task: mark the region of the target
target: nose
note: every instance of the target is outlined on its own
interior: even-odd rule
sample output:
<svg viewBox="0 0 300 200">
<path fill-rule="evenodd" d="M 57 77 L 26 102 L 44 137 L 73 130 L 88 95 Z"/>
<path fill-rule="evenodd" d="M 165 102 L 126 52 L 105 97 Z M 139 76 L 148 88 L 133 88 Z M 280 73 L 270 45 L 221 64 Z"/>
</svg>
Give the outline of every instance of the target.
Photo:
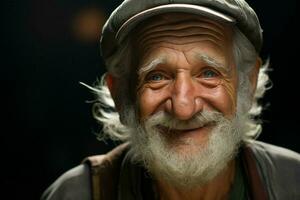
<svg viewBox="0 0 300 200">
<path fill-rule="evenodd" d="M 203 104 L 198 93 L 198 89 L 196 84 L 194 80 L 188 75 L 182 75 L 177 77 L 174 81 L 173 87 L 172 88 L 171 97 L 167 102 L 167 106 L 168 112 L 178 119 L 183 120 L 187 120 L 193 117 L 197 112 L 201 111 Z"/>
</svg>

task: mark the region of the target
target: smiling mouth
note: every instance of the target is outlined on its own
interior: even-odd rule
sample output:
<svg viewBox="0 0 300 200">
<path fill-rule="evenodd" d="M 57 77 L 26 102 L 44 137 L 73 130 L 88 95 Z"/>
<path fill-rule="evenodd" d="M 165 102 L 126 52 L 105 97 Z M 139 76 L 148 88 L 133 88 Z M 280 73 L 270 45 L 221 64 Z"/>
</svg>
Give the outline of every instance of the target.
<svg viewBox="0 0 300 200">
<path fill-rule="evenodd" d="M 168 135 L 181 135 L 197 133 L 202 130 L 205 129 L 210 128 L 216 123 L 208 123 L 200 126 L 199 125 L 196 127 L 180 127 L 172 128 L 160 125 L 157 126 L 158 130 L 162 133 Z"/>
</svg>

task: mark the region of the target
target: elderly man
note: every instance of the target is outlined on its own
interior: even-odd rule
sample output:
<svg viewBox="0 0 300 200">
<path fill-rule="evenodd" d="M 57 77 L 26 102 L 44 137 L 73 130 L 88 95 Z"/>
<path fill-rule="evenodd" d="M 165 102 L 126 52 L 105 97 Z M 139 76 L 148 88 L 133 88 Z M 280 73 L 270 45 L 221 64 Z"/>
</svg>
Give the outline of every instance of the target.
<svg viewBox="0 0 300 200">
<path fill-rule="evenodd" d="M 264 95 L 268 78 L 266 71 L 267 66 L 263 66 L 259 54 L 262 44 L 262 31 L 256 14 L 244 0 L 125 0 L 112 14 L 104 27 L 101 42 L 102 55 L 107 65 L 108 73 L 104 75 L 101 83 L 93 89 L 99 95 L 99 103 L 95 105 L 94 115 L 104 126 L 104 137 L 125 142 L 105 155 L 89 157 L 84 163 L 61 176 L 43 195 L 43 199 L 175 199 L 300 199 L 300 156 L 292 151 L 253 140 L 261 133 L 261 126 L 253 119 L 262 111 L 256 100 Z"/>
</svg>

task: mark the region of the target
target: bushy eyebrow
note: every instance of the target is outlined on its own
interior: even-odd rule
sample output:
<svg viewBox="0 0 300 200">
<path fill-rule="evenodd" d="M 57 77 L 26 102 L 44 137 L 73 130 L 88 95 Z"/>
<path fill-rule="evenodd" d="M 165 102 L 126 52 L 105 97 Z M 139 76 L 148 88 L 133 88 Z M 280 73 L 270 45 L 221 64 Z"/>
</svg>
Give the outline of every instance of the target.
<svg viewBox="0 0 300 200">
<path fill-rule="evenodd" d="M 138 75 L 141 76 L 141 75 L 146 73 L 152 70 L 158 66 L 158 65 L 166 63 L 166 58 L 164 57 L 159 57 L 161 58 L 157 58 L 144 65 L 141 67 L 140 68 L 138 71 Z"/>
<path fill-rule="evenodd" d="M 229 67 L 227 67 L 222 64 L 215 59 L 208 55 L 203 53 L 198 53 L 197 55 L 196 53 L 196 58 L 201 60 L 203 62 L 210 66 L 211 66 L 219 70 L 226 71 L 224 72 L 228 72 L 230 71 Z M 138 71 L 138 75 L 140 76 L 156 68 L 158 65 L 167 63 L 166 62 L 166 58 L 164 57 L 159 57 L 161 58 L 156 58 L 153 60 L 140 67 Z"/>
<path fill-rule="evenodd" d="M 200 59 L 200 60 L 208 65 L 220 70 L 227 72 L 231 71 L 230 70 L 229 67 L 225 66 L 219 62 L 215 59 L 205 54 L 201 53 L 197 54 L 196 53 L 196 58 Z"/>
</svg>

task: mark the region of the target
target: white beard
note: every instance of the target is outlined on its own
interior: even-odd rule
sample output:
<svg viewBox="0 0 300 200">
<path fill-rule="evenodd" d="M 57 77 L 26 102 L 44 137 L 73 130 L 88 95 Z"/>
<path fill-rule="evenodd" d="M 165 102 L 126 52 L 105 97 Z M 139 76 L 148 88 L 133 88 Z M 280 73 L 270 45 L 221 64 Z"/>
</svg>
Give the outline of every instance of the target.
<svg viewBox="0 0 300 200">
<path fill-rule="evenodd" d="M 201 113 L 197 120 L 193 118 L 192 122 L 181 122 L 163 113 L 159 113 L 151 117 L 141 125 L 137 124 L 135 126 L 131 126 L 134 132 L 130 140 L 132 146 L 131 153 L 134 161 L 143 162 L 144 167 L 152 174 L 156 177 L 162 178 L 172 185 L 182 187 L 192 187 L 198 185 L 203 185 L 220 173 L 235 156 L 242 140 L 241 128 L 242 120 L 237 117 L 229 121 L 219 113 L 206 111 Z M 170 127 L 183 126 L 187 124 L 199 123 L 206 124 L 211 122 L 216 123 L 210 132 L 207 141 L 203 144 L 198 144 L 194 141 L 188 139 L 175 141 L 170 142 L 166 136 L 157 129 L 157 125 L 162 125 Z M 183 143 L 184 148 L 184 152 L 178 150 L 178 146 L 182 146 Z"/>
</svg>

